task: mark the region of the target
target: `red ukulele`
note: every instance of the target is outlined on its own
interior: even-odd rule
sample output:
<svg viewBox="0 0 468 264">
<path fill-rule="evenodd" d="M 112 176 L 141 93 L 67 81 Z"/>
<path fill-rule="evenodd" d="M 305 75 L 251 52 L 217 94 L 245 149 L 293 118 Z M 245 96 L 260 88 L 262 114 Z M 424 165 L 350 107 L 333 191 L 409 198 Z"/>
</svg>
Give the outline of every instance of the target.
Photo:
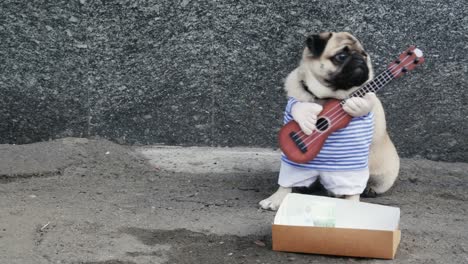
<svg viewBox="0 0 468 264">
<path fill-rule="evenodd" d="M 311 135 L 307 135 L 303 132 L 297 122 L 291 121 L 281 128 L 279 135 L 279 142 L 282 152 L 292 161 L 298 163 L 305 163 L 311 161 L 317 156 L 329 135 L 335 131 L 346 127 L 353 117 L 349 115 L 342 109 L 346 99 L 343 100 L 331 99 L 324 104 L 323 109 L 317 119 L 316 128 Z M 387 68 L 387 69 L 372 80 L 351 94 L 349 97 L 361 97 L 370 92 L 376 92 L 393 79 L 402 75 L 408 71 L 412 70 L 418 65 L 424 62 L 422 51 L 411 45 L 405 52 L 401 53 L 397 60 L 393 61 Z"/>
</svg>

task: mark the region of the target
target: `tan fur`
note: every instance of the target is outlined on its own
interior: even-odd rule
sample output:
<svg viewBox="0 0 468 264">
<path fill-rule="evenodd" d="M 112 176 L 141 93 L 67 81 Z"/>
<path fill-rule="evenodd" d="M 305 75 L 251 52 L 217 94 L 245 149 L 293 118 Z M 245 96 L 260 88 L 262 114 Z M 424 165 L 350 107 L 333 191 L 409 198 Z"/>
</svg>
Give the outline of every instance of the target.
<svg viewBox="0 0 468 264">
<path fill-rule="evenodd" d="M 334 55 L 337 50 L 341 50 L 346 44 L 351 50 L 364 51 L 363 47 L 357 39 L 350 34 L 345 32 L 338 33 L 333 33 L 327 44 L 325 49 L 320 58 L 313 58 L 307 48 L 304 49 L 303 56 L 299 66 L 290 73 L 287 78 L 285 84 L 285 88 L 287 95 L 295 98 L 300 101 L 307 102 L 313 102 L 323 104 L 324 100 L 315 101 L 313 97 L 303 89 L 299 80 L 304 80 L 309 88 L 317 96 L 323 98 L 330 98 L 343 99 L 360 87 L 355 87 L 346 91 L 341 90 L 335 91 L 329 88 L 323 84 L 323 79 L 337 68 L 330 62 L 329 57 Z M 373 109 L 374 115 L 374 131 L 373 140 L 370 149 L 369 163 L 370 175 L 369 186 L 377 193 L 382 193 L 388 190 L 393 184 L 398 176 L 399 166 L 399 157 L 386 129 L 385 113 L 382 104 L 377 98 Z M 370 70 L 370 81 L 373 77 L 372 65 L 369 56 L 367 57 L 367 63 Z"/>
<path fill-rule="evenodd" d="M 373 108 L 374 116 L 374 133 L 369 155 L 369 163 L 370 177 L 368 185 L 371 188 L 377 193 L 384 193 L 393 185 L 399 173 L 400 161 L 396 149 L 389 136 L 386 129 L 386 124 L 385 113 L 381 102 L 377 99 Z"/>
<path fill-rule="evenodd" d="M 344 46 L 348 46 L 352 51 L 363 51 L 364 49 L 358 40 L 348 33 L 345 32 L 333 33 L 333 34 L 320 58 L 316 58 L 312 56 L 308 48 L 304 48 L 302 59 L 298 68 L 295 69 L 288 77 L 285 84 L 285 89 L 290 97 L 291 96 L 301 101 L 310 101 L 312 97 L 299 86 L 300 85 L 299 80 L 304 80 L 311 89 L 314 89 L 314 94 L 320 98 L 332 98 L 343 99 L 360 87 L 355 87 L 346 91 L 334 91 L 323 84 L 326 77 L 335 71 L 337 67 L 331 62 L 329 58 L 334 55 L 337 51 L 342 49 Z M 369 55 L 366 60 L 370 70 L 370 79 L 372 79 L 374 75 Z M 325 35 L 329 33 L 321 33 Z"/>
<path fill-rule="evenodd" d="M 365 54 L 363 47 L 357 39 L 350 34 L 345 32 L 337 33 L 323 33 L 319 36 L 323 38 L 329 38 L 326 46 L 320 57 L 313 56 L 307 47 L 304 49 L 302 59 L 299 66 L 290 73 L 285 82 L 285 89 L 288 96 L 293 97 L 302 102 L 310 102 L 323 104 L 326 100 L 317 100 L 309 93 L 305 91 L 300 82 L 304 81 L 314 95 L 320 98 L 330 98 L 343 99 L 360 87 L 354 87 L 346 91 L 342 90 L 333 90 L 326 86 L 324 80 L 335 72 L 337 68 L 330 60 L 330 57 L 334 55 L 346 45 L 351 50 Z M 374 112 L 374 133 L 369 155 L 369 165 L 370 175 L 368 187 L 376 193 L 382 193 L 388 190 L 393 184 L 398 176 L 399 166 L 399 158 L 395 148 L 387 133 L 386 127 L 385 112 L 379 99 L 376 96 L 372 112 Z M 282 202 L 285 196 L 292 191 L 292 187 L 284 187 L 280 186 L 276 192 L 269 197 L 259 202 L 259 205 L 264 209 L 277 210 Z M 369 69 L 369 81 L 374 77 L 370 57 L 366 55 L 367 65 Z M 343 196 L 346 199 L 359 201 L 360 194 Z"/>
</svg>

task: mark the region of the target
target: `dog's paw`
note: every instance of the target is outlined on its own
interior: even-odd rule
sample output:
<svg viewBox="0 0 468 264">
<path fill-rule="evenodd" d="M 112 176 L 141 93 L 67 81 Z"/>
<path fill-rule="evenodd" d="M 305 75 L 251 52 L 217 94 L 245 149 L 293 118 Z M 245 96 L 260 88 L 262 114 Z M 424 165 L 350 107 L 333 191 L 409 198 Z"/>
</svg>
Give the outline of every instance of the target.
<svg viewBox="0 0 468 264">
<path fill-rule="evenodd" d="M 343 106 L 343 110 L 350 115 L 354 117 L 358 117 L 363 116 L 369 113 L 372 109 L 375 103 L 376 97 L 377 96 L 373 93 L 369 93 L 362 97 L 352 97 L 346 100 L 345 104 Z"/>
<path fill-rule="evenodd" d="M 277 211 L 280 205 L 282 203 L 277 201 L 273 199 L 269 198 L 263 200 L 259 202 L 260 207 L 265 210 L 270 210 Z"/>
<path fill-rule="evenodd" d="M 260 207 L 263 209 L 276 211 L 279 207 L 286 196 L 286 195 L 292 191 L 292 188 L 290 188 L 280 187 L 275 193 L 266 199 L 263 200 L 259 202 Z"/>
</svg>

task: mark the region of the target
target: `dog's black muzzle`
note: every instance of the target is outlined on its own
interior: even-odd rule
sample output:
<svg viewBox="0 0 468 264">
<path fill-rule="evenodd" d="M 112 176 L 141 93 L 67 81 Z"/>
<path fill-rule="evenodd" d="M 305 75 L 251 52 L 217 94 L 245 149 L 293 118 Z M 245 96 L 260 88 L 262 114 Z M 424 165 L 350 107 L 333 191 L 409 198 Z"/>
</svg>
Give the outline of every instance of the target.
<svg viewBox="0 0 468 264">
<path fill-rule="evenodd" d="M 337 90 L 347 90 L 353 87 L 361 85 L 367 81 L 369 77 L 369 69 L 364 58 L 360 55 L 356 54 L 352 54 L 352 55 L 348 57 L 340 67 L 336 73 L 330 77 L 327 81 L 331 87 Z"/>
</svg>

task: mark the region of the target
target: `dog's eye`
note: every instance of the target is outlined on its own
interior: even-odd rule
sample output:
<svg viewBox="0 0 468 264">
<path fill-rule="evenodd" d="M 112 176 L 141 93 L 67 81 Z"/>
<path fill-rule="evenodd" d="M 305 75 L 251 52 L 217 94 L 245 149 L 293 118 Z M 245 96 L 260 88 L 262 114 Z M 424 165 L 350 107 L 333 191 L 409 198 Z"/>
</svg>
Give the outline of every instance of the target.
<svg viewBox="0 0 468 264">
<path fill-rule="evenodd" d="M 343 52 L 341 52 L 339 53 L 334 56 L 334 60 L 338 62 L 344 62 L 348 56 L 349 55 Z"/>
</svg>

